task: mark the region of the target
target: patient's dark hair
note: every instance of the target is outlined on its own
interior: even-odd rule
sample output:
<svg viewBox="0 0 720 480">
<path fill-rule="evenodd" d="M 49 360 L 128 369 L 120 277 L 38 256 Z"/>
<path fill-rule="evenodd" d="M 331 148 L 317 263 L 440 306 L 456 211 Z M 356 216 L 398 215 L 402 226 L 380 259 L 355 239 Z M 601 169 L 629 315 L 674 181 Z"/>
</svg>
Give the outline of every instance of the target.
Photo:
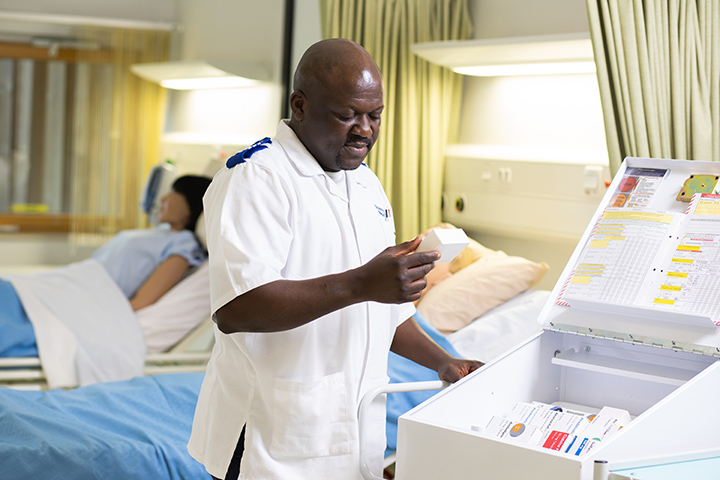
<svg viewBox="0 0 720 480">
<path fill-rule="evenodd" d="M 194 232 L 198 218 L 203 210 L 203 205 L 202 198 L 211 182 L 210 178 L 202 176 L 186 175 L 175 180 L 172 186 L 172 190 L 184 196 L 189 206 L 191 215 L 184 229 Z"/>
</svg>

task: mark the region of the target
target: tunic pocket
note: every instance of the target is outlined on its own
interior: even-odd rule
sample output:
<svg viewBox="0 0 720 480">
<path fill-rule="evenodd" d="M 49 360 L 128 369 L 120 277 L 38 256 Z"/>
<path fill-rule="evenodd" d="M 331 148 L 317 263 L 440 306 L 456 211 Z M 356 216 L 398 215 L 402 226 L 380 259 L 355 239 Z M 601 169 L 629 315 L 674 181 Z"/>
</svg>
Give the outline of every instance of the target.
<svg viewBox="0 0 720 480">
<path fill-rule="evenodd" d="M 303 383 L 279 379 L 275 379 L 273 387 L 273 402 L 274 424 L 270 449 L 271 454 L 281 457 L 314 457 L 350 454 L 348 405 L 344 373 L 340 372 L 322 378 L 312 383 Z"/>
</svg>

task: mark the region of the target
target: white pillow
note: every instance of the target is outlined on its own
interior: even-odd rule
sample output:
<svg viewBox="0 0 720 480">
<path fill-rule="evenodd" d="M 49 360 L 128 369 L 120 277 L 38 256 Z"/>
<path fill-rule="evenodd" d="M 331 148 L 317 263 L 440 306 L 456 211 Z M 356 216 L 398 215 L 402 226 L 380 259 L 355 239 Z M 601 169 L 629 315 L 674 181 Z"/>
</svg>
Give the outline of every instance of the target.
<svg viewBox="0 0 720 480">
<path fill-rule="evenodd" d="M 211 315 L 209 278 L 209 268 L 207 260 L 193 272 L 172 288 L 155 303 L 136 312 L 136 317 L 143 333 L 148 354 L 167 351 L 186 336 L 191 331 Z"/>
</svg>

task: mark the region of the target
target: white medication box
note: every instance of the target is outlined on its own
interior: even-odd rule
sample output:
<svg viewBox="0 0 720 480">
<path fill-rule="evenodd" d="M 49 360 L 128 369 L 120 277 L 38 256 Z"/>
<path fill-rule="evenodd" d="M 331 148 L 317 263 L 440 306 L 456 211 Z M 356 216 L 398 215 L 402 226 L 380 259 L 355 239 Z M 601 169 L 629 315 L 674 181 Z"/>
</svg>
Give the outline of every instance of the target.
<svg viewBox="0 0 720 480">
<path fill-rule="evenodd" d="M 625 426 L 630 423 L 631 419 L 630 413 L 625 410 L 605 406 L 593 419 L 589 427 L 582 434 L 591 440 L 600 441 L 618 431 Z"/>
<path fill-rule="evenodd" d="M 459 228 L 446 229 L 440 228 L 436 228 L 431 231 L 422 241 L 416 251 L 418 252 L 437 251 L 442 255 L 437 262 L 449 262 L 460 253 L 463 249 L 469 245 L 469 240 L 464 231 Z"/>
<path fill-rule="evenodd" d="M 520 421 L 510 419 L 498 416 L 494 416 L 490 421 L 484 431 L 489 435 L 507 439 L 518 442 L 534 444 L 538 443 L 543 436 L 543 432 L 535 426 L 524 423 Z"/>
</svg>

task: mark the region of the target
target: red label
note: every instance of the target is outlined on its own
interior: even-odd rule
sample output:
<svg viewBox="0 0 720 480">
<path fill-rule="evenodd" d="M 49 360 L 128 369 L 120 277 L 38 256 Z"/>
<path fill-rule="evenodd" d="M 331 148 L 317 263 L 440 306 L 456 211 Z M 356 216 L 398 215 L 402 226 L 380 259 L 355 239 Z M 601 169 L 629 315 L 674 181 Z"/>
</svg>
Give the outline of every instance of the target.
<svg viewBox="0 0 720 480">
<path fill-rule="evenodd" d="M 548 437 L 543 445 L 544 448 L 555 450 L 560 450 L 569 434 L 565 432 L 552 431 Z"/>
</svg>

